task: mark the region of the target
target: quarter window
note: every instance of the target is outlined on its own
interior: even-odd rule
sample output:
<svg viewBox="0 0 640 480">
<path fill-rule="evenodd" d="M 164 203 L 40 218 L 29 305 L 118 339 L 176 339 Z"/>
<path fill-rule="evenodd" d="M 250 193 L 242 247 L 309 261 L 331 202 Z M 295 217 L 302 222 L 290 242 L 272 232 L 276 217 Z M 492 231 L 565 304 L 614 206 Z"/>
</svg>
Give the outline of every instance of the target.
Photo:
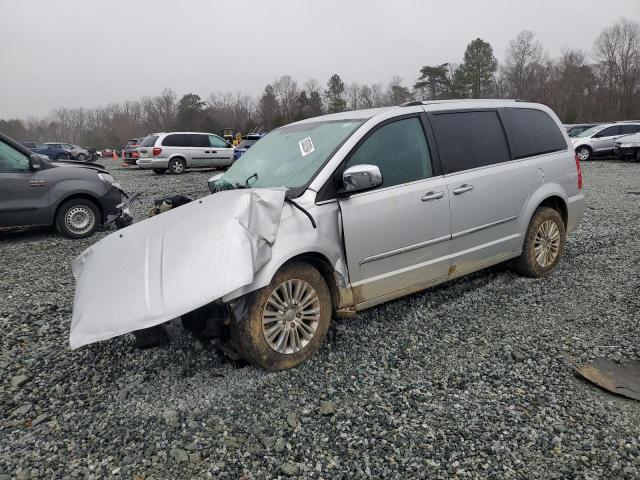
<svg viewBox="0 0 640 480">
<path fill-rule="evenodd" d="M 469 112 L 457 112 L 436 114 L 432 115 L 432 123 L 445 174 L 501 163 L 511 160 L 510 154 L 501 122 L 496 111 L 473 111 Z"/>
<path fill-rule="evenodd" d="M 409 118 L 385 125 L 373 132 L 357 149 L 347 162 L 345 169 L 355 165 L 366 164 L 378 166 L 382 174 L 383 183 L 379 189 L 427 178 L 432 176 L 432 170 L 429 152 L 423 129 L 419 118 Z"/>
<path fill-rule="evenodd" d="M 523 158 L 558 151 L 567 150 L 568 146 L 560 129 L 554 120 L 546 113 L 538 109 L 515 108 L 504 108 L 505 128 L 514 158 Z"/>
<path fill-rule="evenodd" d="M 0 172 L 24 172 L 30 170 L 30 162 L 28 157 L 21 152 L 15 149 L 9 145 L 1 141 L 0 142 Z"/>
</svg>

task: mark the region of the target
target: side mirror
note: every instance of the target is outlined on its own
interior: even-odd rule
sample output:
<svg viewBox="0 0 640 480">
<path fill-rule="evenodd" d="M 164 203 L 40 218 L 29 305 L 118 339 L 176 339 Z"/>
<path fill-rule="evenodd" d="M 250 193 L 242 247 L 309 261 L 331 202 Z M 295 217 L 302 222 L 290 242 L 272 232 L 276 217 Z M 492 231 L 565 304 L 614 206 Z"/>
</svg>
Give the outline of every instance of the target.
<svg viewBox="0 0 640 480">
<path fill-rule="evenodd" d="M 363 191 L 376 187 L 382 184 L 383 180 L 381 172 L 378 166 L 365 164 L 361 164 L 350 167 L 343 172 L 342 177 L 342 188 L 340 193 L 347 194 Z"/>
<path fill-rule="evenodd" d="M 208 187 L 210 192 L 213 193 L 216 191 L 215 186 L 216 181 L 220 179 L 224 174 L 225 173 L 221 172 L 216 174 L 209 178 L 208 182 Z"/>
<path fill-rule="evenodd" d="M 32 154 L 30 157 L 30 165 L 32 170 L 36 171 L 41 169 L 42 167 L 42 158 L 37 154 Z"/>
</svg>

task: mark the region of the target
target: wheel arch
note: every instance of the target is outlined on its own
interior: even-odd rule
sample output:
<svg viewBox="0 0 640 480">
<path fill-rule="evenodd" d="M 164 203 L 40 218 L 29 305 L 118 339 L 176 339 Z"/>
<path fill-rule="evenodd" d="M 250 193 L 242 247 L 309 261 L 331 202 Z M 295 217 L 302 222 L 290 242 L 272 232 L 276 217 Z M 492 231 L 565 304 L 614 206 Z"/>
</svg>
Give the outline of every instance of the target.
<svg viewBox="0 0 640 480">
<path fill-rule="evenodd" d="M 98 210 L 100 214 L 100 224 L 102 225 L 105 217 L 103 207 L 101 203 L 98 198 L 88 193 L 84 192 L 75 192 L 60 198 L 57 203 L 53 209 L 53 214 L 50 223 L 54 225 L 59 212 L 62 205 L 69 200 L 77 198 L 80 199 L 84 199 L 90 201 L 95 205 Z"/>
<path fill-rule="evenodd" d="M 335 275 L 335 270 L 326 256 L 318 252 L 306 252 L 294 256 L 281 263 L 275 271 L 276 272 L 290 263 L 301 262 L 309 264 L 318 270 L 324 279 L 329 289 L 331 300 L 333 313 L 335 313 L 339 306 L 339 302 L 340 294 Z"/>
</svg>

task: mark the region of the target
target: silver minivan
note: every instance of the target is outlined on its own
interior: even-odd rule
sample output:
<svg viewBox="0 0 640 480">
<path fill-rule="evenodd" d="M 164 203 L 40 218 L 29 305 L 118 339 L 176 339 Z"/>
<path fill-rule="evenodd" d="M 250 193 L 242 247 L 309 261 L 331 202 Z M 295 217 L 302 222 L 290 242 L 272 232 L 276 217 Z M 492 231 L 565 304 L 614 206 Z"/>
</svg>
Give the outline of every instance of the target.
<svg viewBox="0 0 640 480">
<path fill-rule="evenodd" d="M 413 102 L 402 106 L 340 113 L 304 120 L 271 131 L 224 172 L 210 179 L 211 195 L 139 223 L 106 238 L 76 259 L 77 286 L 70 340 L 72 348 L 120 334 L 154 326 L 180 316 L 185 324 L 228 329 L 234 346 L 250 362 L 274 371 L 295 366 L 312 356 L 322 344 L 332 317 L 349 317 L 360 311 L 511 259 L 517 272 L 532 277 L 545 277 L 554 271 L 564 252 L 566 235 L 575 229 L 583 216 L 584 202 L 580 164 L 558 117 L 544 105 L 504 100 Z M 88 288 L 100 279 L 120 300 L 104 304 L 105 291 Z M 104 279 L 119 278 L 126 268 L 128 289 L 123 289 Z"/>
<path fill-rule="evenodd" d="M 141 143 L 138 150 L 139 158 L 136 162 L 137 166 L 144 169 L 151 169 L 156 173 L 160 174 L 166 171 L 176 174 L 182 174 L 187 168 L 198 167 L 214 167 L 218 168 L 231 166 L 234 159 L 234 149 L 227 141 L 215 134 L 198 132 L 171 132 L 169 133 L 157 133 L 147 136 Z"/>
</svg>

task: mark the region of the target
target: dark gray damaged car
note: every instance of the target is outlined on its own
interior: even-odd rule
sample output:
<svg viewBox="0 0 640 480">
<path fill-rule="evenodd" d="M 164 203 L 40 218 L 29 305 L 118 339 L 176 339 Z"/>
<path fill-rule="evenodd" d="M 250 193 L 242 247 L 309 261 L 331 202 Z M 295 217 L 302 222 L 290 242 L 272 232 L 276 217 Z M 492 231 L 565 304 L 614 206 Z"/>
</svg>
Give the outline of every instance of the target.
<svg viewBox="0 0 640 480">
<path fill-rule="evenodd" d="M 0 132 L 0 227 L 43 225 L 55 226 L 59 233 L 70 238 L 82 238 L 90 236 L 102 225 L 107 225 L 115 222 L 118 227 L 125 226 L 131 222 L 127 207 L 128 196 L 102 166 L 93 164 L 59 161 L 51 161 L 40 155 L 36 154 Z"/>
</svg>

